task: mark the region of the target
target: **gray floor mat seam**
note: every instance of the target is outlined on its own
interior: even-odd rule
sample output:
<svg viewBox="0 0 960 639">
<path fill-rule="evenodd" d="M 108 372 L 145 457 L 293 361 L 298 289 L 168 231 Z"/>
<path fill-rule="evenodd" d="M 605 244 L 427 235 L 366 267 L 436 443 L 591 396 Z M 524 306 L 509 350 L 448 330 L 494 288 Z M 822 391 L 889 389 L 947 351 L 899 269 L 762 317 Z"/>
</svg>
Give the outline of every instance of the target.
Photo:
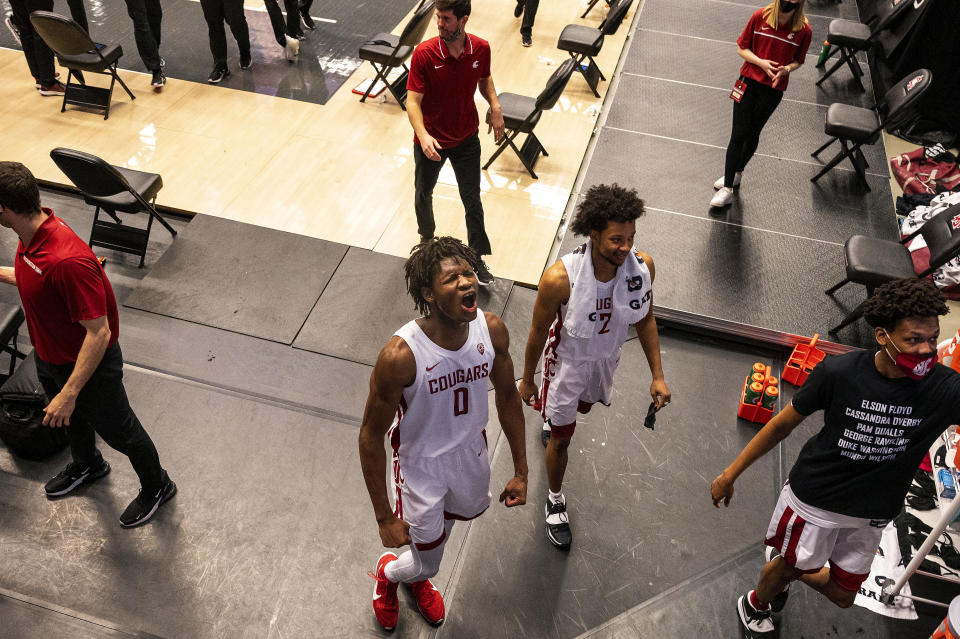
<svg viewBox="0 0 960 639">
<path fill-rule="evenodd" d="M 709 575 L 720 572 L 729 566 L 753 554 L 758 554 L 764 545 L 757 543 L 743 551 L 730 556 L 709 568 L 678 583 L 673 586 L 615 616 L 603 623 L 579 635 L 576 639 L 584 639 L 597 633 L 616 622 L 638 611 L 667 599 L 692 584 L 702 580 Z"/>
<path fill-rule="evenodd" d="M 310 316 L 315 309 L 325 291 L 329 285 L 337 271 L 340 267 L 352 247 L 349 247 L 343 254 L 337 264 L 331 272 L 330 276 L 325 283 L 307 314 L 288 345 L 293 346 L 310 317 Z"/>
<path fill-rule="evenodd" d="M 125 368 L 151 375 L 155 375 L 183 383 L 211 390 L 218 393 L 284 409 L 341 423 L 356 426 L 361 424 L 363 418 L 298 402 L 222 384 L 166 370 L 137 362 L 124 361 Z"/>
<path fill-rule="evenodd" d="M 89 624 L 97 626 L 133 637 L 163 639 L 155 635 L 149 634 L 139 631 L 133 632 L 116 627 L 111 622 L 87 615 L 50 603 L 0 587 L 0 597 L 45 610 Z"/>
</svg>

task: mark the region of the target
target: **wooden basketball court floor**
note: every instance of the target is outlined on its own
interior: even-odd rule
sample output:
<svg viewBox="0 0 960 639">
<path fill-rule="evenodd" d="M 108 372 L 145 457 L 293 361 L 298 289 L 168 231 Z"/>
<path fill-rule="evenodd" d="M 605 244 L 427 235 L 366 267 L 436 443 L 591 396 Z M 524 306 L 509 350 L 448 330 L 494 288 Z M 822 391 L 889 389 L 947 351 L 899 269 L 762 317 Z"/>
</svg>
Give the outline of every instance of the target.
<svg viewBox="0 0 960 639">
<path fill-rule="evenodd" d="M 133 102 L 120 90 L 115 91 L 109 120 L 71 107 L 61 114 L 59 98 L 41 98 L 33 88 L 22 52 L 0 48 L 0 119 L 3 123 L 2 157 L 23 162 L 45 183 L 70 185 L 49 158 L 50 149 L 60 146 L 87 151 L 117 165 L 161 174 L 165 183 L 157 201 L 161 206 L 191 213 L 203 213 L 405 257 L 418 238 L 413 207 L 414 189 L 413 135 L 406 116 L 392 98 L 361 103 L 351 89 L 374 72 L 365 62 L 324 106 L 169 78 L 163 90 L 153 91 L 147 74 L 121 70 L 121 75 L 138 98 Z M 537 163 L 538 180 L 532 179 L 509 149 L 482 175 L 482 200 L 493 253 L 487 261 L 496 276 L 536 284 L 548 258 L 602 105 L 579 74 L 573 77 L 556 107 L 542 118 L 535 131 L 550 154 Z M 520 46 L 519 21 L 513 18 L 514 0 L 487 0 L 475 3 L 467 30 L 489 40 L 492 50 L 492 74 L 498 91 L 535 96 L 567 54 L 555 48 L 558 34 L 569 22 L 598 26 L 607 11 L 601 1 L 584 20 L 578 19 L 586 4 L 580 0 L 541 2 L 530 49 Z M 463 211 L 452 170 L 447 162 L 433 197 L 438 233 L 466 237 Z M 609 78 L 623 49 L 638 2 L 617 34 L 607 38 L 597 63 Z M 484 162 L 496 150 L 492 135 L 480 126 Z M 487 102 L 476 95 L 482 122 Z M 602 82 L 599 90 L 604 96 L 609 82 Z"/>
</svg>

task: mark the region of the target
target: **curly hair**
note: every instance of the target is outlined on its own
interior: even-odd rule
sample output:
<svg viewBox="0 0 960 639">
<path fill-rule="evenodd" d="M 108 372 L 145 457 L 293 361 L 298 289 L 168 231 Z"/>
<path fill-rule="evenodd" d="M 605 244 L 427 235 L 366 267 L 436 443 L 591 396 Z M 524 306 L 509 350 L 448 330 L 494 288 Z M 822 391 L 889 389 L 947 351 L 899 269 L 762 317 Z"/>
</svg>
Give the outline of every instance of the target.
<svg viewBox="0 0 960 639">
<path fill-rule="evenodd" d="M 876 288 L 872 296 L 864 303 L 863 316 L 870 326 L 883 328 L 892 332 L 903 319 L 915 317 L 924 318 L 945 315 L 948 311 L 944 296 L 930 279 L 905 278 L 890 281 Z"/>
<path fill-rule="evenodd" d="M 446 236 L 433 238 L 415 246 L 405 264 L 405 277 L 408 292 L 413 299 L 417 309 L 425 318 L 430 316 L 430 307 L 422 292 L 422 288 L 431 288 L 435 277 L 440 271 L 442 261 L 449 258 L 460 259 L 468 263 L 475 270 L 479 264 L 479 259 L 475 251 L 456 238 Z"/>
<path fill-rule="evenodd" d="M 448 10 L 452 10 L 455 16 L 458 20 L 466 15 L 470 15 L 471 11 L 471 0 L 437 0 L 435 7 L 435 10 L 439 12 Z"/>
<path fill-rule="evenodd" d="M 595 185 L 588 190 L 579 205 L 569 227 L 577 235 L 588 236 L 593 231 L 603 232 L 609 222 L 632 222 L 645 213 L 644 201 L 640 199 L 635 189 L 627 189 L 615 183 L 608 185 Z"/>
</svg>

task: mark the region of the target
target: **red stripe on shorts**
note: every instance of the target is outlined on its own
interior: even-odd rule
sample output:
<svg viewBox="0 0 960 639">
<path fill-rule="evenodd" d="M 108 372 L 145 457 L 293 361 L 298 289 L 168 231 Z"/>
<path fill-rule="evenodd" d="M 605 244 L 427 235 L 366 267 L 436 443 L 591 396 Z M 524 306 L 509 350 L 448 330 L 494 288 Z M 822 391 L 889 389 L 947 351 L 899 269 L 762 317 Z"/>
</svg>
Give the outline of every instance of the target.
<svg viewBox="0 0 960 639">
<path fill-rule="evenodd" d="M 792 509 L 788 506 L 786 506 L 784 511 L 782 514 L 776 530 L 775 536 L 765 540 L 765 544 L 776 548 L 782 552 L 782 548 L 785 537 L 788 524 L 793 515 Z"/>
<path fill-rule="evenodd" d="M 857 574 L 848 572 L 840 568 L 831 560 L 830 562 L 830 579 L 836 583 L 841 588 L 849 592 L 858 592 L 863 582 L 869 577 L 869 573 L 865 574 Z"/>
<path fill-rule="evenodd" d="M 806 522 L 796 514 L 791 530 L 790 540 L 788 546 L 783 554 L 785 560 L 790 566 L 795 566 L 796 562 L 796 550 L 801 538 L 804 527 Z"/>
</svg>

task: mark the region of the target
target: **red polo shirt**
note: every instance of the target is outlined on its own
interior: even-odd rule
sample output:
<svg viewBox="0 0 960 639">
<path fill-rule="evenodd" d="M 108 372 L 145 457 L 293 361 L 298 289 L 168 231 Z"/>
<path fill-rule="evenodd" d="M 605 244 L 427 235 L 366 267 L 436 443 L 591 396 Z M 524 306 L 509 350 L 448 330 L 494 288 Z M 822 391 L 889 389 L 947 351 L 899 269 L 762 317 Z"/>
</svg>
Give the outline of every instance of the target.
<svg viewBox="0 0 960 639">
<path fill-rule="evenodd" d="M 474 35 L 466 34 L 465 49 L 459 58 L 452 58 L 445 43 L 438 37 L 427 40 L 417 46 L 412 56 L 406 89 L 423 94 L 421 105 L 426 131 L 436 139 L 442 148 L 455 147 L 477 132 L 479 127 L 479 118 L 474 97 L 480 80 L 490 76 L 490 48 L 488 42 Z"/>
<path fill-rule="evenodd" d="M 41 360 L 53 364 L 67 364 L 75 362 L 87 331 L 77 322 L 107 316 L 111 334 L 110 347 L 117 342 L 119 333 L 118 311 L 112 288 L 101 266 L 89 246 L 49 209 L 43 208 L 49 216 L 39 228 L 27 248 L 19 242 L 15 263 L 16 282 L 24 310 L 31 341 Z"/>
<path fill-rule="evenodd" d="M 739 48 L 748 49 L 762 59 L 774 61 L 784 65 L 797 61 L 803 63 L 812 38 L 812 28 L 806 23 L 800 31 L 792 31 L 789 26 L 784 29 L 774 29 L 767 24 L 763 16 L 763 8 L 754 12 L 737 42 Z M 760 67 L 745 61 L 740 70 L 740 75 L 772 87 L 772 81 Z M 778 83 L 775 88 L 784 92 L 789 82 L 789 74 Z"/>
</svg>

